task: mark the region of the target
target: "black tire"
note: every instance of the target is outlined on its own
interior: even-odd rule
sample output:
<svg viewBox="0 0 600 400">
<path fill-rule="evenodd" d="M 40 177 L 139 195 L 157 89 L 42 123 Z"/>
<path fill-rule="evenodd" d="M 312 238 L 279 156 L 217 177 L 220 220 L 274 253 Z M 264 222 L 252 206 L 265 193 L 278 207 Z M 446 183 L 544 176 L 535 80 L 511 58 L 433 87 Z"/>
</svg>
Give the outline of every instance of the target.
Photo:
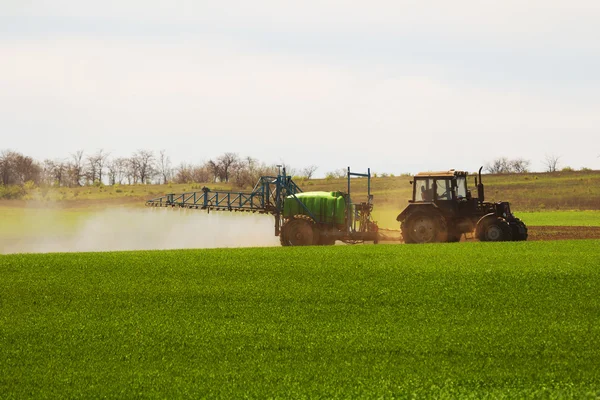
<svg viewBox="0 0 600 400">
<path fill-rule="evenodd" d="M 439 213 L 431 212 L 416 211 L 407 216 L 401 225 L 402 235 L 405 243 L 429 243 L 446 241 L 448 236 L 445 221 Z"/>
<path fill-rule="evenodd" d="M 325 236 L 321 236 L 318 241 L 318 245 L 328 246 L 336 244 L 335 243 L 335 238 Z"/>
<path fill-rule="evenodd" d="M 479 240 L 488 242 L 511 241 L 512 239 L 512 230 L 510 226 L 507 221 L 499 217 L 495 219 L 481 222 L 484 224 L 479 231 Z"/>
<path fill-rule="evenodd" d="M 453 231 L 449 231 L 448 233 L 447 242 L 451 243 L 456 242 L 460 242 L 460 241 L 462 234 L 463 233 Z"/>
<path fill-rule="evenodd" d="M 515 241 L 523 241 L 527 240 L 528 236 L 528 231 L 527 227 L 520 219 L 516 218 L 516 223 L 515 223 L 511 225 L 512 231 L 512 240 Z"/>
<path fill-rule="evenodd" d="M 280 238 L 280 244 L 283 246 L 288 246 L 290 245 L 287 239 L 287 232 L 288 230 L 287 225 L 289 222 L 289 220 L 285 220 L 280 229 L 279 240 Z"/>
<path fill-rule="evenodd" d="M 297 215 L 284 222 L 281 229 L 280 238 L 280 242 L 282 246 L 304 246 L 316 244 L 315 241 L 318 241 L 319 236 L 315 225 L 310 217 L 303 215 Z"/>
</svg>

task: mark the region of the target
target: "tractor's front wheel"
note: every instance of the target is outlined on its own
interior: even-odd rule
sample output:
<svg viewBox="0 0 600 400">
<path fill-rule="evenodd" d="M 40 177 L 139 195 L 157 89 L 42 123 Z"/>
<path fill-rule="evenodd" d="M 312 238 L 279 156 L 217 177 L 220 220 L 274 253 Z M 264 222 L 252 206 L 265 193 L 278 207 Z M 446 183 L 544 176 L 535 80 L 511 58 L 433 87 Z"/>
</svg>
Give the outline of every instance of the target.
<svg viewBox="0 0 600 400">
<path fill-rule="evenodd" d="M 445 221 L 441 215 L 431 212 L 429 213 L 418 211 L 408 215 L 401 225 L 402 235 L 405 243 L 428 243 L 446 241 L 447 234 Z"/>
<path fill-rule="evenodd" d="M 525 224 L 520 219 L 516 218 L 516 223 L 512 225 L 512 240 L 517 241 L 523 241 L 527 240 L 528 236 L 528 230 Z"/>
<path fill-rule="evenodd" d="M 479 231 L 479 241 L 489 241 L 493 242 L 504 241 L 508 241 L 512 240 L 512 230 L 510 226 L 507 221 L 501 218 L 497 218 L 497 219 L 484 222 L 484 226 Z"/>
</svg>

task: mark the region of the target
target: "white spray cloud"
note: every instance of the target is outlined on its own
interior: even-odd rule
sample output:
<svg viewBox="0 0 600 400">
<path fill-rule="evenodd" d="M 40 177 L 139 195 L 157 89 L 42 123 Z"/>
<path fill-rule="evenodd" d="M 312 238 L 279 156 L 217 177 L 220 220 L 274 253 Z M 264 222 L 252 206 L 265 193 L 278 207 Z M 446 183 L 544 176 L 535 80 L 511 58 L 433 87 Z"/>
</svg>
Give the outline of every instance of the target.
<svg viewBox="0 0 600 400">
<path fill-rule="evenodd" d="M 177 209 L 121 207 L 83 214 L 77 226 L 71 228 L 48 230 L 47 228 L 64 217 L 70 211 L 54 210 L 37 210 L 45 227 L 35 226 L 35 209 L 30 210 L 33 214 L 27 218 L 29 233 L 21 233 L 12 237 L 5 237 L 0 244 L 0 253 L 33 253 L 134 250 L 155 250 L 197 248 L 223 248 L 230 247 L 275 246 L 279 245 L 279 238 L 274 236 L 274 220 L 272 216 L 255 214 L 220 212 L 207 213 L 199 210 Z M 42 228 L 46 233 L 40 236 L 35 233 Z"/>
</svg>

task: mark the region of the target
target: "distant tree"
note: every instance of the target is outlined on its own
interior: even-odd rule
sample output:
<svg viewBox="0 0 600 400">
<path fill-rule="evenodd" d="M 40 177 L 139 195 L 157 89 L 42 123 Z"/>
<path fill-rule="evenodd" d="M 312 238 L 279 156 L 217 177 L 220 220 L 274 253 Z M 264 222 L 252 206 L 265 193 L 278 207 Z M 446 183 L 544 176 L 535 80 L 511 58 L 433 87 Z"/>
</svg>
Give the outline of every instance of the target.
<svg viewBox="0 0 600 400">
<path fill-rule="evenodd" d="M 511 172 L 518 173 L 525 173 L 529 172 L 530 164 L 531 164 L 530 160 L 527 160 L 522 158 L 518 158 L 510 161 L 510 166 Z"/>
<path fill-rule="evenodd" d="M 43 175 L 43 170 L 41 166 L 30 157 L 17 152 L 5 150 L 0 153 L 0 183 L 4 185 L 22 185 L 28 181 L 32 181 L 36 184 L 39 184 Z"/>
<path fill-rule="evenodd" d="M 71 154 L 71 163 L 69 167 L 69 175 L 70 179 L 69 186 L 81 186 L 82 182 L 82 179 L 84 175 L 84 159 L 83 161 L 84 152 L 83 150 L 79 150 Z"/>
<path fill-rule="evenodd" d="M 510 162 L 508 158 L 504 157 L 500 157 L 493 160 L 492 162 L 485 165 L 485 169 L 488 173 L 492 174 L 496 174 L 509 173 L 510 171 Z"/>
<path fill-rule="evenodd" d="M 326 179 L 338 179 L 346 177 L 347 170 L 343 168 L 335 170 L 326 173 Z M 372 174 L 372 177 L 376 177 L 376 173 Z"/>
<path fill-rule="evenodd" d="M 171 163 L 170 159 L 165 150 L 161 150 L 159 154 L 157 165 L 159 173 L 162 179 L 162 183 L 165 184 L 171 179 L 172 175 L 172 170 Z"/>
<path fill-rule="evenodd" d="M 109 155 L 109 153 L 103 151 L 105 150 L 101 149 L 95 154 L 96 169 L 97 171 L 97 180 L 101 182 L 102 182 L 103 178 L 103 174 L 105 165 L 107 162 Z"/>
<path fill-rule="evenodd" d="M 238 155 L 235 153 L 225 153 L 217 159 L 217 163 L 220 171 L 222 175 L 220 178 L 225 182 L 229 182 L 230 173 L 232 169 L 236 167 L 240 160 Z"/>
<path fill-rule="evenodd" d="M 208 167 L 206 163 L 202 165 L 197 165 L 182 163 L 174 170 L 173 181 L 176 183 L 202 183 L 211 181 L 211 172 Z"/>
<path fill-rule="evenodd" d="M 98 178 L 97 160 L 95 155 L 88 155 L 86 158 L 85 171 L 84 175 L 85 175 L 87 182 L 87 184 L 93 184 Z"/>
<path fill-rule="evenodd" d="M 217 182 L 218 180 L 222 180 L 223 174 L 222 169 L 219 163 L 212 160 L 208 160 L 206 164 L 207 169 L 208 169 L 212 176 L 212 180 L 213 182 Z"/>
<path fill-rule="evenodd" d="M 140 174 L 139 173 L 140 168 L 139 167 L 139 160 L 134 156 L 133 156 L 126 159 L 125 172 L 125 178 L 128 184 L 138 184 Z"/>
<path fill-rule="evenodd" d="M 488 173 L 493 174 L 523 173 L 528 172 L 530 164 L 530 161 L 522 158 L 510 159 L 506 157 L 500 157 L 495 159 L 491 162 L 485 165 L 485 169 Z"/>
<path fill-rule="evenodd" d="M 556 172 L 558 167 L 559 163 L 560 156 L 554 155 L 546 155 L 544 162 L 544 164 L 546 168 L 546 172 Z"/>
<path fill-rule="evenodd" d="M 307 179 L 311 179 L 313 175 L 316 171 L 319 168 L 315 165 L 310 165 L 302 169 L 302 176 L 306 178 Z"/>
<path fill-rule="evenodd" d="M 177 166 L 174 172 L 173 181 L 176 183 L 185 183 L 192 182 L 191 176 L 191 172 L 192 166 L 187 163 L 183 162 L 178 166 Z"/>
<path fill-rule="evenodd" d="M 50 186 L 56 185 L 57 186 L 65 186 L 69 184 L 68 179 L 69 163 L 64 160 L 56 159 L 58 160 L 52 160 L 46 159 L 43 163 L 43 183 Z"/>
<path fill-rule="evenodd" d="M 17 153 L 7 150 L 3 150 L 0 154 L 0 184 L 5 185 L 15 184 L 16 178 L 14 170 L 15 166 L 15 158 Z"/>
<path fill-rule="evenodd" d="M 108 181 L 109 185 L 121 184 L 126 176 L 127 174 L 128 164 L 131 162 L 127 158 L 120 157 L 108 160 L 106 165 L 108 172 Z"/>
<path fill-rule="evenodd" d="M 137 172 L 137 176 L 139 177 L 139 181 L 143 184 L 150 183 L 151 179 L 156 175 L 157 169 L 156 171 L 155 158 L 153 151 L 143 150 L 139 150 L 133 155 L 132 160 L 134 165 Z"/>
</svg>

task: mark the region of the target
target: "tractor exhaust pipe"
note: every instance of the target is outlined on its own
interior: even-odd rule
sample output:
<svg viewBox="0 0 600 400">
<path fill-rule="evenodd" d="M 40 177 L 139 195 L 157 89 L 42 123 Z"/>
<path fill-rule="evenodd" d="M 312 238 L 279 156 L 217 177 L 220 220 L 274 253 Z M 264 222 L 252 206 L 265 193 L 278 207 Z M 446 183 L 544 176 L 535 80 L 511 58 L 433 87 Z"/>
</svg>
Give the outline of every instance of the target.
<svg viewBox="0 0 600 400">
<path fill-rule="evenodd" d="M 483 166 L 481 166 L 478 173 L 479 178 L 479 182 L 477 185 L 478 195 L 478 199 L 480 203 L 483 203 L 485 199 L 484 190 L 484 186 L 482 182 L 481 173 Z"/>
</svg>

